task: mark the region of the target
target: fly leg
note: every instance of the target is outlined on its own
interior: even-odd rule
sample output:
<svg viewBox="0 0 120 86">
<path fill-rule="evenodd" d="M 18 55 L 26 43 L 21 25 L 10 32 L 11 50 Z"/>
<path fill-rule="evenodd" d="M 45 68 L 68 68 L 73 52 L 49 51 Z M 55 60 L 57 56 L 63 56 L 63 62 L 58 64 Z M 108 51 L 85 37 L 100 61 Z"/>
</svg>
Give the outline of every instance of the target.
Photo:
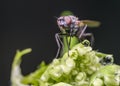
<svg viewBox="0 0 120 86">
<path fill-rule="evenodd" d="M 62 43 L 61 38 L 63 38 L 64 35 L 67 45 L 68 49 L 68 55 L 69 57 L 70 44 L 70 42 L 68 41 L 71 41 L 71 37 L 70 40 L 68 40 L 68 35 L 66 34 L 57 33 L 56 32 L 55 37 L 58 47 L 57 53 L 55 57 L 56 58 L 59 56 L 61 48 L 62 48 L 62 51 L 64 47 L 63 41 Z M 62 47 L 61 46 L 62 44 Z"/>
<path fill-rule="evenodd" d="M 55 57 L 56 58 L 59 56 L 61 48 L 61 44 L 63 49 L 64 46 L 63 43 L 61 40 L 61 35 L 63 34 L 57 33 L 56 32 L 55 37 L 57 44 L 58 48 L 57 53 Z"/>
<path fill-rule="evenodd" d="M 80 28 L 78 34 L 78 38 L 80 39 L 85 32 L 85 31 L 87 27 L 87 25 L 83 26 L 85 27 Z"/>
<path fill-rule="evenodd" d="M 94 37 L 92 33 L 85 33 L 85 31 L 87 27 L 87 25 L 85 25 L 81 30 L 81 27 L 79 31 L 78 34 L 79 32 L 78 37 L 80 39 L 84 39 L 86 37 L 90 37 L 90 42 L 92 47 L 94 42 Z"/>
</svg>

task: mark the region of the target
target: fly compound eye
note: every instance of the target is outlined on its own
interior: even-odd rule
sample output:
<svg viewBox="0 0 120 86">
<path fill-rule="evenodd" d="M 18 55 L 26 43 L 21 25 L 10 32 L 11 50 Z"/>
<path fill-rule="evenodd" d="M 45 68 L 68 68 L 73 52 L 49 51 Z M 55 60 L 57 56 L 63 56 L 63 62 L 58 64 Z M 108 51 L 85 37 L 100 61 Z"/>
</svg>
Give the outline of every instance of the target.
<svg viewBox="0 0 120 86">
<path fill-rule="evenodd" d="M 65 20 L 64 19 L 60 19 L 60 24 L 63 25 L 65 24 Z"/>
<path fill-rule="evenodd" d="M 63 27 L 61 28 L 65 28 L 69 27 L 69 25 L 71 21 L 69 17 L 67 16 L 62 17 L 58 18 L 57 23 L 58 21 L 58 26 Z"/>
<path fill-rule="evenodd" d="M 56 21 L 61 22 L 59 23 L 66 21 L 62 18 L 60 18 Z"/>
<path fill-rule="evenodd" d="M 64 26 L 65 22 L 64 18 L 59 18 L 57 21 L 59 26 Z"/>
<path fill-rule="evenodd" d="M 70 16 L 72 23 L 75 23 L 78 19 L 78 18 L 74 16 Z"/>
<path fill-rule="evenodd" d="M 71 18 L 67 16 L 65 16 L 64 19 L 67 25 L 69 25 L 71 22 Z"/>
</svg>

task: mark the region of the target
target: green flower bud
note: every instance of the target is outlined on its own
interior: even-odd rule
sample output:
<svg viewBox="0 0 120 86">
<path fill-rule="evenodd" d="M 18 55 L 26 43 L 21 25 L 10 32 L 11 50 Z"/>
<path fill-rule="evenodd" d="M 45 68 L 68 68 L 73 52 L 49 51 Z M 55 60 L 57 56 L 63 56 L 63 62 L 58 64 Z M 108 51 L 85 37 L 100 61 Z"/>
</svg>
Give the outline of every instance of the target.
<svg viewBox="0 0 120 86">
<path fill-rule="evenodd" d="M 72 86 L 72 85 L 62 82 L 58 83 L 51 86 Z"/>
<path fill-rule="evenodd" d="M 98 78 L 96 78 L 92 84 L 91 86 L 104 86 L 104 83 L 102 79 Z"/>
</svg>

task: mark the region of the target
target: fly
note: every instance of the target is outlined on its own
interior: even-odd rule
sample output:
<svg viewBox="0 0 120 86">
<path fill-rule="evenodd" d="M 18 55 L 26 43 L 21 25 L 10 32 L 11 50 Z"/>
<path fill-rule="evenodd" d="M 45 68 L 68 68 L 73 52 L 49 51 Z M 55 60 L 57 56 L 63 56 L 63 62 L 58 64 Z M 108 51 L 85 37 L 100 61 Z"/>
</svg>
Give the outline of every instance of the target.
<svg viewBox="0 0 120 86">
<path fill-rule="evenodd" d="M 62 33 L 56 33 L 55 36 L 58 47 L 58 52 L 57 50 L 56 58 L 58 57 L 60 50 L 61 46 L 60 45 L 61 43 L 62 47 L 64 46 L 62 40 L 61 42 L 61 37 L 62 35 L 66 36 L 66 41 L 67 39 L 66 43 L 67 41 L 68 51 L 68 57 L 69 55 L 70 45 L 71 41 L 71 37 L 73 36 L 75 36 L 80 39 L 84 39 L 86 37 L 90 37 L 90 39 L 91 45 L 92 45 L 94 41 L 94 37 L 92 33 L 85 33 L 86 28 L 89 27 L 93 27 L 91 28 L 98 27 L 100 24 L 100 22 L 92 20 L 79 20 L 76 16 L 70 15 L 68 16 L 62 16 L 57 19 L 57 24 L 61 32 Z M 68 42 L 67 35 L 68 37 L 69 35 L 70 39 Z"/>
</svg>

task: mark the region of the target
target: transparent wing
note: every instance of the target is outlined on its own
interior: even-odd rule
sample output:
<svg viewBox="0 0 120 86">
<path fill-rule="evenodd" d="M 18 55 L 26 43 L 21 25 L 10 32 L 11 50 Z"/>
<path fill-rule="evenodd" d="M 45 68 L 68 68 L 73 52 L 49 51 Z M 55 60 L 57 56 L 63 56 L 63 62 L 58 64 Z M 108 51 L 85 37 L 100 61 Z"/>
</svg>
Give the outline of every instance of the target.
<svg viewBox="0 0 120 86">
<path fill-rule="evenodd" d="M 91 20 L 80 20 L 84 23 L 82 24 L 87 24 L 88 27 L 93 28 L 99 27 L 101 23 L 99 21 Z"/>
</svg>

